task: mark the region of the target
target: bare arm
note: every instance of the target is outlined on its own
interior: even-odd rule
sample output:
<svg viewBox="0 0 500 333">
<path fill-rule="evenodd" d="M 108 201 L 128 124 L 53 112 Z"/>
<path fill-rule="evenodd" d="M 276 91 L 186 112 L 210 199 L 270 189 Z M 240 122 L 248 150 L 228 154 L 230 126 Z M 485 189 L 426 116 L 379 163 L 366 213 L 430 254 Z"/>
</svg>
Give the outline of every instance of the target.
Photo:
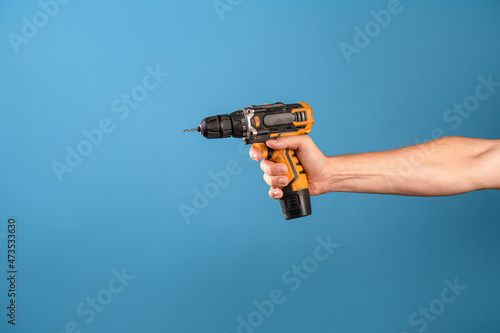
<svg viewBox="0 0 500 333">
<path fill-rule="evenodd" d="M 434 196 L 453 195 L 480 189 L 500 189 L 500 140 L 490 140 L 459 137 L 446 137 L 422 144 L 388 151 L 329 157 L 324 156 L 309 137 L 284 137 L 277 140 L 269 141 L 269 146 L 276 149 L 294 148 L 306 171 L 310 185 L 311 194 L 315 195 L 330 192 L 354 192 L 425 196 Z M 283 177 L 278 165 L 263 159 L 261 166 L 265 173 L 264 179 L 271 186 L 270 197 L 281 198 L 280 181 Z M 253 158 L 259 160 L 261 156 L 257 150 L 252 149 L 250 153 Z"/>
<path fill-rule="evenodd" d="M 330 158 L 331 167 L 334 175 L 330 180 L 330 191 L 338 191 L 429 196 L 453 195 L 480 189 L 495 188 L 500 188 L 500 140 L 488 140 L 457 137 L 448 137 L 418 145 L 387 151 L 335 157 Z"/>
</svg>

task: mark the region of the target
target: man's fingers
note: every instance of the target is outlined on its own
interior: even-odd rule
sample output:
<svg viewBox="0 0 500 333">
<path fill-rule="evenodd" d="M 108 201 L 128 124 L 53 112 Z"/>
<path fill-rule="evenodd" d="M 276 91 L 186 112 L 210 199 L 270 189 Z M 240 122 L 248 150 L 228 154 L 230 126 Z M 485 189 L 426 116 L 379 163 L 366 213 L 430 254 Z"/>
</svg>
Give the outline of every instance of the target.
<svg viewBox="0 0 500 333">
<path fill-rule="evenodd" d="M 249 154 L 252 159 L 257 161 L 261 160 L 260 166 L 264 173 L 263 180 L 270 186 L 269 195 L 272 199 L 280 199 L 283 195 L 281 188 L 285 187 L 290 182 L 286 174 L 288 170 L 286 165 L 282 163 L 275 163 L 266 159 L 262 159 L 262 152 L 258 149 L 252 147 L 249 152 Z M 268 140 L 266 143 L 267 146 L 276 150 L 281 149 L 291 149 L 297 151 L 301 150 L 307 154 L 307 150 L 313 148 L 318 149 L 313 142 L 308 136 L 302 135 L 300 136 L 295 136 L 281 137 L 275 140 Z"/>
<path fill-rule="evenodd" d="M 273 199 L 279 199 L 281 198 L 283 194 L 282 190 L 276 187 L 271 187 L 269 191 L 269 196 Z"/>
<path fill-rule="evenodd" d="M 259 149 L 252 147 L 251 147 L 249 151 L 249 154 L 250 158 L 256 161 L 260 161 L 262 158 L 262 153 Z"/>
<path fill-rule="evenodd" d="M 271 161 L 264 159 L 261 162 L 260 166 L 262 171 L 271 176 L 276 176 L 285 175 L 287 172 L 287 167 L 285 164 L 281 163 L 275 163 Z"/>
<path fill-rule="evenodd" d="M 288 177 L 284 176 L 270 176 L 269 174 L 265 173 L 263 177 L 264 180 L 269 186 L 274 187 L 282 187 L 286 186 L 289 182 L 289 181 Z"/>
</svg>

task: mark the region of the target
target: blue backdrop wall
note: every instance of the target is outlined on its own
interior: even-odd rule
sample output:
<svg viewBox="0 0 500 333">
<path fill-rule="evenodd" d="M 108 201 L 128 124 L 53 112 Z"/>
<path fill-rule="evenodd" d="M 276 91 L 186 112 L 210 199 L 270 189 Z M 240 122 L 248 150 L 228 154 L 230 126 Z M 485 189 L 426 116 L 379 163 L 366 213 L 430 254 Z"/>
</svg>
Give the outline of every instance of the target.
<svg viewBox="0 0 500 333">
<path fill-rule="evenodd" d="M 229 0 L 211 1 L 42 1 L 0 1 L 0 244 L 0 326 L 2 332 L 420 332 L 498 332 L 500 328 L 499 287 L 500 241 L 499 192 L 493 190 L 440 198 L 425 198 L 339 193 L 312 198 L 313 216 L 285 223 L 278 202 L 269 199 L 258 163 L 248 160 L 247 148 L 239 139 L 207 140 L 197 134 L 179 132 L 197 125 L 205 116 L 231 112 L 246 106 L 281 101 L 286 103 L 307 102 L 314 108 L 316 123 L 310 136 L 329 155 L 390 149 L 414 144 L 440 136 L 500 137 L 500 44 L 500 1 L 440 1 L 418 0 L 328 1 Z"/>
</svg>

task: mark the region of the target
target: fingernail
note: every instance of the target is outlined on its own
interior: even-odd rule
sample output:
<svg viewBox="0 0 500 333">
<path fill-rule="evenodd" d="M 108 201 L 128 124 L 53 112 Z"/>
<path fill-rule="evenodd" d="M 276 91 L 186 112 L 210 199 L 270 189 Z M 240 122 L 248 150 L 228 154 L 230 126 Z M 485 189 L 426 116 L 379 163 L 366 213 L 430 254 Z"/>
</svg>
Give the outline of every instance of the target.
<svg viewBox="0 0 500 333">
<path fill-rule="evenodd" d="M 252 153 L 252 159 L 257 160 L 257 154 L 256 153 Z"/>
<path fill-rule="evenodd" d="M 273 196 L 277 198 L 279 196 L 279 192 L 280 191 L 276 190 L 273 192 Z"/>
<path fill-rule="evenodd" d="M 287 170 L 288 169 L 284 166 L 282 165 L 278 167 L 278 171 L 282 174 L 285 174 Z"/>
<path fill-rule="evenodd" d="M 279 179 L 279 184 L 283 186 L 287 184 L 288 179 L 284 177 L 283 177 Z"/>
</svg>

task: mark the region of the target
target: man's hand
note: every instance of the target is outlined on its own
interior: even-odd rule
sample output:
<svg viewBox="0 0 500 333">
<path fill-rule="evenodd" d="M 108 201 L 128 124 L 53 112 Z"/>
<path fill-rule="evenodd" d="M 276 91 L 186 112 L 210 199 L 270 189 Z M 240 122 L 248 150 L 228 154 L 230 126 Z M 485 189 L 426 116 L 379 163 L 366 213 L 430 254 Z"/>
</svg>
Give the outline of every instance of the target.
<svg viewBox="0 0 500 333">
<path fill-rule="evenodd" d="M 266 142 L 267 146 L 275 150 L 282 149 L 290 149 L 294 150 L 306 173 L 309 185 L 310 195 L 317 195 L 328 192 L 327 183 L 331 173 L 329 167 L 328 158 L 322 153 L 309 136 L 304 135 L 302 136 L 289 136 L 281 137 L 275 140 L 269 140 Z M 285 176 L 287 169 L 286 164 L 276 163 L 266 159 L 262 159 L 262 152 L 255 148 L 251 148 L 249 153 L 251 158 L 257 161 L 262 160 L 260 165 L 264 173 L 264 179 L 271 188 L 269 192 L 270 197 L 276 199 L 281 198 L 283 194 L 280 188 L 286 186 L 290 180 Z"/>
<path fill-rule="evenodd" d="M 275 149 L 294 149 L 304 168 L 309 184 L 310 194 L 315 195 L 331 192 L 349 192 L 423 196 L 440 196 L 453 195 L 481 189 L 500 189 L 500 140 L 492 140 L 457 137 L 446 137 L 417 145 L 393 150 L 331 157 L 325 156 L 307 135 L 282 137 L 265 142 L 269 147 Z M 274 163 L 268 160 L 261 160 L 261 168 L 264 172 L 264 179 L 271 188 L 269 194 L 271 198 L 278 199 L 282 197 L 281 188 L 288 184 L 285 165 Z M 262 152 L 254 148 L 250 148 L 250 157 L 257 161 L 262 159 Z"/>
</svg>

